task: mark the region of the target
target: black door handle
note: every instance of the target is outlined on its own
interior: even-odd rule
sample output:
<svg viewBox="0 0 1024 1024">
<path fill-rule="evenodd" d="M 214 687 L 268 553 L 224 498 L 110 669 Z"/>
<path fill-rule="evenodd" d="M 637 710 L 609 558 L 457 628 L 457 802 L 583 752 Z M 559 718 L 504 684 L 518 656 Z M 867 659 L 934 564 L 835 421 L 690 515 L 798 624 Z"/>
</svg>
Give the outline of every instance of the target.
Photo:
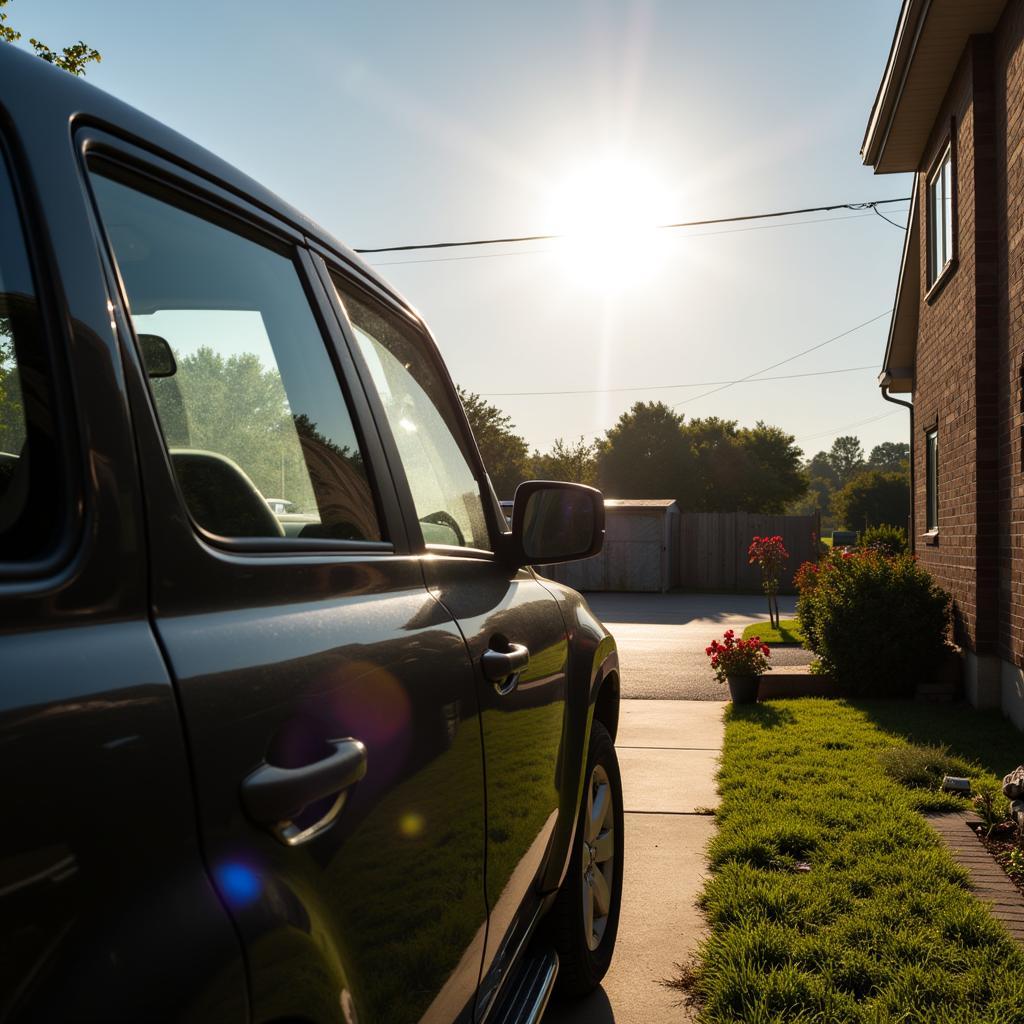
<svg viewBox="0 0 1024 1024">
<path fill-rule="evenodd" d="M 249 816 L 258 823 L 271 826 L 280 839 L 292 846 L 304 841 L 327 826 L 340 810 L 346 790 L 365 775 L 367 767 L 366 747 L 360 741 L 350 738 L 329 741 L 333 752 L 318 762 L 291 769 L 287 769 L 265 764 L 249 775 L 242 783 L 242 801 Z M 301 829 L 292 822 L 309 804 L 334 794 L 339 797 L 327 815 L 312 826 Z"/>
<path fill-rule="evenodd" d="M 512 691 L 518 683 L 519 674 L 528 666 L 530 659 L 530 652 L 524 645 L 509 643 L 504 650 L 489 649 L 484 652 L 481 658 L 482 669 L 486 677 L 495 683 L 499 694 L 504 695 Z"/>
</svg>

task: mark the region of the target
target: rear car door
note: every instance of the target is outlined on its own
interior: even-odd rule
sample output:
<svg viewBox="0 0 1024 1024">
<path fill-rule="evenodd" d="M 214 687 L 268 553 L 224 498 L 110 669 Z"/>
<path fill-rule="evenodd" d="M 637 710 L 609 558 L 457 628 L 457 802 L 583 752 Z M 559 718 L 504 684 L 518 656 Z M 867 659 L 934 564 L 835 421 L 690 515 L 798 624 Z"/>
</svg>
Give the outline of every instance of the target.
<svg viewBox="0 0 1024 1024">
<path fill-rule="evenodd" d="M 323 317 L 323 294 L 299 235 L 197 177 L 96 136 L 86 144 L 99 219 L 119 274 L 126 333 L 134 337 L 132 382 L 152 546 L 154 622 L 175 678 L 191 751 L 200 821 L 209 870 L 245 944 L 254 1019 L 366 1022 L 455 1021 L 471 1015 L 485 938 L 482 754 L 476 689 L 459 630 L 446 610 L 424 587 L 419 560 L 411 553 L 378 437 L 334 317 Z"/>
<path fill-rule="evenodd" d="M 44 90 L 25 90 L 16 57 L 0 61 L 0 95 L 15 105 L 3 118 L 25 129 L 17 147 L 0 144 L 0 765 L 3 835 L 0 844 L 0 1019 L 5 1021 L 148 1020 L 246 1021 L 246 986 L 240 946 L 203 866 L 194 814 L 188 764 L 173 687 L 148 618 L 145 538 L 140 491 L 120 359 L 75 160 L 68 147 L 67 112 Z"/>
<path fill-rule="evenodd" d="M 503 522 L 453 386 L 432 341 L 413 317 L 361 291 L 336 271 L 332 278 L 379 418 L 391 428 L 387 443 L 392 463 L 402 467 L 402 498 L 414 544 L 424 552 L 423 565 L 428 588 L 454 616 L 464 637 L 481 709 L 487 788 L 487 888 L 489 927 L 478 1013 L 484 1016 L 536 920 L 544 891 L 557 886 L 574 822 L 577 798 L 576 777 L 565 772 L 567 633 L 557 603 L 529 569 L 511 569 L 495 555 Z"/>
</svg>

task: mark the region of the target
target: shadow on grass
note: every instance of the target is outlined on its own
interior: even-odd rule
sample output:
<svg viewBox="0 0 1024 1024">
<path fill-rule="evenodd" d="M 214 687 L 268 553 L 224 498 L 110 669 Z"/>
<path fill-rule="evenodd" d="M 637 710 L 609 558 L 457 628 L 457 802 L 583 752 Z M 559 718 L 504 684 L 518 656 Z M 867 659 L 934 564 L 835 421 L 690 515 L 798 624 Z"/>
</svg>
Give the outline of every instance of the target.
<svg viewBox="0 0 1024 1024">
<path fill-rule="evenodd" d="M 766 729 L 777 728 L 791 724 L 796 720 L 792 711 L 784 707 L 779 707 L 770 703 L 759 703 L 757 704 L 729 704 L 727 711 L 727 721 L 738 721 L 755 723 Z"/>
<path fill-rule="evenodd" d="M 965 703 L 931 705 L 908 701 L 850 701 L 881 728 L 914 743 L 947 745 L 953 753 L 977 763 L 1000 778 L 1024 761 L 1024 735 L 997 710 L 977 710 Z"/>
</svg>

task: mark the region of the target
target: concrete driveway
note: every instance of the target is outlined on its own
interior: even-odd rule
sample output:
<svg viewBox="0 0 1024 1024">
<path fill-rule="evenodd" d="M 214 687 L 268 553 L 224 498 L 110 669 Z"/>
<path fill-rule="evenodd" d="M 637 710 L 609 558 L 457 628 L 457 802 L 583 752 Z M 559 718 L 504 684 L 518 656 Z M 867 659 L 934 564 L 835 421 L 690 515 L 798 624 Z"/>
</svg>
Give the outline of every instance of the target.
<svg viewBox="0 0 1024 1024">
<path fill-rule="evenodd" d="M 720 638 L 725 629 L 732 628 L 739 634 L 749 623 L 767 620 L 767 601 L 761 595 L 593 593 L 585 595 L 589 604 L 614 635 L 619 647 L 623 698 L 725 701 L 728 692 L 712 676 L 705 650 L 711 639 Z M 808 664 L 812 655 L 798 648 L 777 648 L 772 653 L 772 664 L 781 665 Z M 795 596 L 780 596 L 779 602 L 782 618 L 795 615 Z"/>
</svg>

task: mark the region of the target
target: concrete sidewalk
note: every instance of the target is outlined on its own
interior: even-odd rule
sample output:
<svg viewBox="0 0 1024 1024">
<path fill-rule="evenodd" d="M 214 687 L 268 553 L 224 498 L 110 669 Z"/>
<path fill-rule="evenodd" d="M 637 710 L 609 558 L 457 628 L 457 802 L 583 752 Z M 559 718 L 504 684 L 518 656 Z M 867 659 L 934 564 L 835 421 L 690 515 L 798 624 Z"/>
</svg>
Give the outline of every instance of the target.
<svg viewBox="0 0 1024 1024">
<path fill-rule="evenodd" d="M 680 1003 L 680 994 L 662 983 L 676 975 L 675 965 L 689 957 L 704 934 L 704 921 L 695 904 L 706 874 L 705 847 L 714 830 L 714 818 L 698 812 L 718 805 L 714 779 L 723 738 L 723 703 L 674 700 L 624 700 L 616 744 L 622 774 L 625 811 L 625 866 L 622 908 L 615 955 L 609 972 L 600 988 L 581 1002 L 554 1001 L 545 1017 L 546 1024 L 638 1024 L 691 1020 L 692 1016 Z"/>
</svg>

